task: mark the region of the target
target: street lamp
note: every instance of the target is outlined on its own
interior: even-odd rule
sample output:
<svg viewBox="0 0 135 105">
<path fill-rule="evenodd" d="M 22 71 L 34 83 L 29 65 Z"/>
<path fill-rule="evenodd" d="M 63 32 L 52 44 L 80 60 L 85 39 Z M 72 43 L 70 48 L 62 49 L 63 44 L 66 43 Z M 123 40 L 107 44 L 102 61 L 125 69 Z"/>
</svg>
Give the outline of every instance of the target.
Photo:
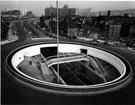
<svg viewBox="0 0 135 105">
<path fill-rule="evenodd" d="M 59 75 L 59 19 L 58 13 L 59 15 L 58 10 L 58 0 L 56 1 L 57 13 L 57 71 Z M 59 76 L 58 77 L 58 84 L 59 82 Z"/>
</svg>

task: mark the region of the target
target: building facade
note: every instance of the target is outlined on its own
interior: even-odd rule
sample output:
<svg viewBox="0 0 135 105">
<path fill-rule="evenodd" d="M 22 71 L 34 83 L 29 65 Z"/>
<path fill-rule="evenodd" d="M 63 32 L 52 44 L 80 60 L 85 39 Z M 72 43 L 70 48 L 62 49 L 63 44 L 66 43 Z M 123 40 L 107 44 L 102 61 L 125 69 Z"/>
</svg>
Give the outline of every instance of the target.
<svg viewBox="0 0 135 105">
<path fill-rule="evenodd" d="M 120 37 L 120 35 L 121 25 L 110 25 L 109 34 L 109 38 L 112 39 L 119 39 Z"/>
<path fill-rule="evenodd" d="M 91 8 L 85 9 L 77 8 L 76 13 L 77 15 L 82 16 L 87 16 L 87 17 L 91 16 Z"/>
<path fill-rule="evenodd" d="M 28 11 L 25 15 L 26 17 L 30 18 L 34 17 L 34 13 L 32 11 Z"/>
<path fill-rule="evenodd" d="M 14 16 L 20 16 L 21 15 L 21 11 L 19 10 L 8 10 L 10 11 L 5 11 L 1 12 L 1 15 Z"/>
<path fill-rule="evenodd" d="M 66 6 L 65 4 L 63 8 L 58 8 L 58 13 L 60 17 L 71 16 L 76 15 L 76 8 L 68 8 L 67 4 Z M 52 16 L 56 17 L 57 13 L 57 8 L 51 6 L 47 8 L 45 8 L 45 16 Z"/>
</svg>

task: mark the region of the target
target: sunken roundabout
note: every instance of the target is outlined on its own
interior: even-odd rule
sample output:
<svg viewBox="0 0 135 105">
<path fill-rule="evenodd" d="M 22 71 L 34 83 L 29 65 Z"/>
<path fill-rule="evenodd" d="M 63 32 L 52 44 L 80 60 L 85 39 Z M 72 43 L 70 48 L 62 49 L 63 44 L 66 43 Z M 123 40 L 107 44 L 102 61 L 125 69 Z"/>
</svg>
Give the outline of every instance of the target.
<svg viewBox="0 0 135 105">
<path fill-rule="evenodd" d="M 114 91 L 122 88 L 128 85 L 132 79 L 132 69 L 128 61 L 121 56 L 111 51 L 101 48 L 94 46 L 93 46 L 86 44 L 71 42 L 64 41 L 60 41 L 58 48 L 58 52 L 57 51 L 57 45 L 56 41 L 50 41 L 46 42 L 41 42 L 30 44 L 23 46 L 21 46 L 13 50 L 7 57 L 6 62 L 8 69 L 8 73 L 10 74 L 11 78 L 18 82 L 19 84 L 34 90 L 44 93 L 60 94 L 76 96 L 81 95 L 79 96 L 90 95 L 96 95 Z M 60 58 L 57 61 L 57 57 Z M 58 57 L 57 53 L 60 55 Z M 59 63 L 58 67 L 57 63 Z"/>
</svg>

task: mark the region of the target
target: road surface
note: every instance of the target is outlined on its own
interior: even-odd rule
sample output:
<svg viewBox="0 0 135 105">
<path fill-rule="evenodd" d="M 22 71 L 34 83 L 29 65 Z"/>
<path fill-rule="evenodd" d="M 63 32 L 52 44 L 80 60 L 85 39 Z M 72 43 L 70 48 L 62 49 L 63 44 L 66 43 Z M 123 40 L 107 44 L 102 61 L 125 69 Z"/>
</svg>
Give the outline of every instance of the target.
<svg viewBox="0 0 135 105">
<path fill-rule="evenodd" d="M 35 104 L 40 105 L 38 104 L 49 105 L 94 105 L 135 105 L 135 97 L 134 99 L 135 93 L 135 79 L 134 81 L 135 75 L 133 75 L 133 78 L 131 82 L 125 87 L 119 90 L 114 91 L 103 94 L 91 96 L 68 96 L 56 94 L 48 93 L 44 93 L 36 91 L 27 87 L 23 86 L 10 78 L 10 76 L 8 73 L 6 65 L 6 58 L 9 53 L 16 48 L 27 44 L 46 42 L 49 41 L 48 39 L 36 40 L 31 40 L 30 36 L 28 34 L 24 29 L 22 26 L 21 22 L 17 22 L 19 23 L 16 23 L 17 27 L 17 31 L 19 34 L 19 38 L 17 41 L 4 45 L 1 46 L 1 89 L 2 95 L 1 93 L 2 99 L 1 98 L 2 104 L 19 104 L 17 105 L 24 104 L 31 104 L 31 105 Z M 135 74 L 135 53 L 132 52 L 132 51 L 125 49 L 121 49 L 116 47 L 112 47 L 105 45 L 101 45 L 97 47 L 99 47 L 104 48 L 108 50 L 110 50 L 116 53 L 121 55 L 123 57 L 131 64 L 133 70 L 133 74 Z M 87 42 L 80 41 L 74 40 L 70 40 L 72 43 L 72 41 L 80 43 L 85 43 L 90 44 Z M 56 39 L 51 39 L 51 40 L 55 40 Z M 64 40 L 67 41 L 67 39 Z"/>
</svg>

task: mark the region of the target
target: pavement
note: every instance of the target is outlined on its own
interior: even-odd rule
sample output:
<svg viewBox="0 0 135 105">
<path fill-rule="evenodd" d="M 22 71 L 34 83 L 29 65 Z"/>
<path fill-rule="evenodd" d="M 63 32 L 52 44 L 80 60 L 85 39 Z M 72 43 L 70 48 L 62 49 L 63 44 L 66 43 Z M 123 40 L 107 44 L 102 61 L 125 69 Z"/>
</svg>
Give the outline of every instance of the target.
<svg viewBox="0 0 135 105">
<path fill-rule="evenodd" d="M 127 49 L 134 52 L 135 54 L 135 48 L 132 48 L 128 47 Z"/>
<path fill-rule="evenodd" d="M 1 41 L 0 44 L 2 45 L 13 42 L 17 40 L 18 40 L 18 36 L 16 34 L 15 36 L 11 27 L 8 32 L 8 36 L 7 40 Z"/>
</svg>

